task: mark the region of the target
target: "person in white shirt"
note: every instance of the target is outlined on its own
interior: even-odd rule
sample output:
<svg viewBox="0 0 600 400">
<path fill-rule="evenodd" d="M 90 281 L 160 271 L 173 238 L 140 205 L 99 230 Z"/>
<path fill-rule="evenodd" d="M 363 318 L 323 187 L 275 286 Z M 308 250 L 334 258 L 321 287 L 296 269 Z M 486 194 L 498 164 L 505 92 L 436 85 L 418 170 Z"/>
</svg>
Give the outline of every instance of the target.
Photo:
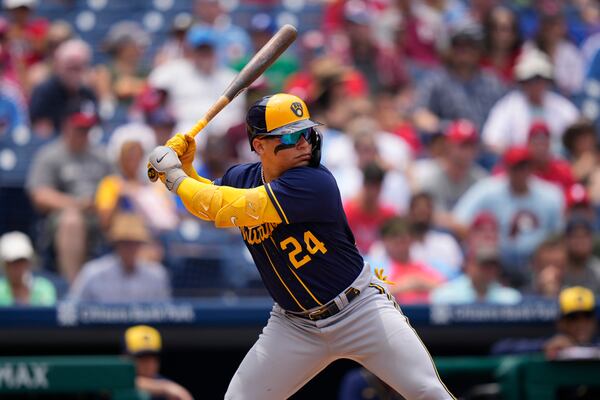
<svg viewBox="0 0 600 400">
<path fill-rule="evenodd" d="M 177 121 L 176 132 L 187 132 L 220 96 L 236 75 L 236 72 L 229 68 L 221 66 L 217 63 L 216 48 L 218 39 L 215 31 L 208 27 L 198 26 L 189 30 L 186 37 L 188 48 L 188 54 L 186 58 L 176 59 L 159 66 L 152 71 L 149 77 L 149 82 L 152 87 L 166 92 L 168 96 L 168 101 Z M 244 120 L 245 114 L 245 94 L 241 93 L 228 105 L 227 112 L 218 114 L 204 130 L 204 134 L 211 134 L 224 135 L 229 128 Z"/>
<path fill-rule="evenodd" d="M 579 112 L 575 106 L 566 98 L 550 90 L 553 77 L 553 68 L 548 56 L 536 49 L 530 49 L 522 54 L 515 68 L 515 78 L 518 82 L 518 87 L 503 97 L 493 107 L 482 129 L 482 139 L 485 146 L 495 153 L 501 154 L 509 147 L 526 145 L 527 141 L 529 128 L 533 120 L 543 120 L 550 129 L 553 153 L 557 154 L 562 150 L 561 138 L 566 128 L 578 118 Z"/>
</svg>

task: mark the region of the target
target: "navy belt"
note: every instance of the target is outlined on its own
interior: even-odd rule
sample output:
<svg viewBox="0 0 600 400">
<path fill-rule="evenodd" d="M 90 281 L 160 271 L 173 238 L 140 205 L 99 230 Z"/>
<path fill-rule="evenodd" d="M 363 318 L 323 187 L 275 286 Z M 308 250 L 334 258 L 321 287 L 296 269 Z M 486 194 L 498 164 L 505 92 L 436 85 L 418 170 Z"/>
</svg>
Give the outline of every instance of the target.
<svg viewBox="0 0 600 400">
<path fill-rule="evenodd" d="M 321 320 L 332 316 L 342 311 L 334 300 L 331 301 L 315 310 L 308 312 L 295 312 L 287 311 L 287 313 L 314 321 Z M 351 287 L 346 289 L 342 295 L 346 297 L 346 305 L 356 298 L 360 294 L 360 290 L 356 288 Z"/>
</svg>

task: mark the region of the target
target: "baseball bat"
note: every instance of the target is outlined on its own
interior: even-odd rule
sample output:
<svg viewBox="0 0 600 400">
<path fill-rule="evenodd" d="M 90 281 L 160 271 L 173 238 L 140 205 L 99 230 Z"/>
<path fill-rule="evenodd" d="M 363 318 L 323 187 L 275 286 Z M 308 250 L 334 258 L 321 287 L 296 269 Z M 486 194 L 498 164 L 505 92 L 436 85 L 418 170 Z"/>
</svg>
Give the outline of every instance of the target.
<svg viewBox="0 0 600 400">
<path fill-rule="evenodd" d="M 224 108 L 240 93 L 247 88 L 293 43 L 297 35 L 297 29 L 288 23 L 279 29 L 273 36 L 250 60 L 236 76 L 218 99 L 187 133 L 189 136 L 195 136 Z M 158 174 L 150 165 L 148 168 L 148 176 L 151 181 L 156 181 L 158 178 Z"/>
</svg>

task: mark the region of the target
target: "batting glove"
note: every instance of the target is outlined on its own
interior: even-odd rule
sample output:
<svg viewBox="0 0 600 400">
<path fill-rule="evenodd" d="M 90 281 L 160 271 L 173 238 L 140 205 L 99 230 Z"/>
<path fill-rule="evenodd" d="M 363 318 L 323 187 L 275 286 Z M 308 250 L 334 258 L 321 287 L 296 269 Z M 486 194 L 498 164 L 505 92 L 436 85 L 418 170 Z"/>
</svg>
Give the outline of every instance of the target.
<svg viewBox="0 0 600 400">
<path fill-rule="evenodd" d="M 169 139 L 164 145 L 171 148 L 174 150 L 181 161 L 184 167 L 187 165 L 191 165 L 194 159 L 196 150 L 196 143 L 194 137 L 187 134 L 184 134 L 179 133 Z"/>
<path fill-rule="evenodd" d="M 179 185 L 187 176 L 182 169 L 182 165 L 175 151 L 169 147 L 165 146 L 158 146 L 150 153 L 149 160 L 149 169 L 153 168 L 156 172 L 169 191 L 176 193 Z"/>
</svg>

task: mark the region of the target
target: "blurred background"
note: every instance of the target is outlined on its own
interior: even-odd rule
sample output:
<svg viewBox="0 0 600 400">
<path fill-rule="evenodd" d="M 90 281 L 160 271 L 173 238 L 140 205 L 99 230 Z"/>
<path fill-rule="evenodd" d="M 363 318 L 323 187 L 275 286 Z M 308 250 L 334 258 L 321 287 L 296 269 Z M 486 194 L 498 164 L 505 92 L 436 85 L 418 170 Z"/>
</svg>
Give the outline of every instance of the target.
<svg viewBox="0 0 600 400">
<path fill-rule="evenodd" d="M 174 134 L 191 128 L 253 55 L 286 22 L 298 28 L 299 38 L 269 69 L 198 134 L 195 166 L 200 175 L 215 180 L 235 163 L 258 161 L 248 145 L 244 117 L 247 107 L 262 96 L 284 91 L 304 98 L 314 119 L 323 123 L 323 163 L 336 177 L 349 223 L 362 256 L 396 283 L 389 288 L 430 350 L 448 387 L 462 399 L 599 399 L 600 374 L 595 297 L 600 293 L 600 134 L 600 2 L 593 0 L 178 0 L 3 0 L 0 18 L 0 396 L 4 398 L 149 398 L 222 398 L 232 374 L 266 322 L 272 303 L 238 231 L 219 229 L 188 214 L 179 199 L 145 177 L 147 153 Z M 343 360 L 332 364 L 292 398 L 297 399 L 400 399 L 359 365 Z"/>
</svg>

